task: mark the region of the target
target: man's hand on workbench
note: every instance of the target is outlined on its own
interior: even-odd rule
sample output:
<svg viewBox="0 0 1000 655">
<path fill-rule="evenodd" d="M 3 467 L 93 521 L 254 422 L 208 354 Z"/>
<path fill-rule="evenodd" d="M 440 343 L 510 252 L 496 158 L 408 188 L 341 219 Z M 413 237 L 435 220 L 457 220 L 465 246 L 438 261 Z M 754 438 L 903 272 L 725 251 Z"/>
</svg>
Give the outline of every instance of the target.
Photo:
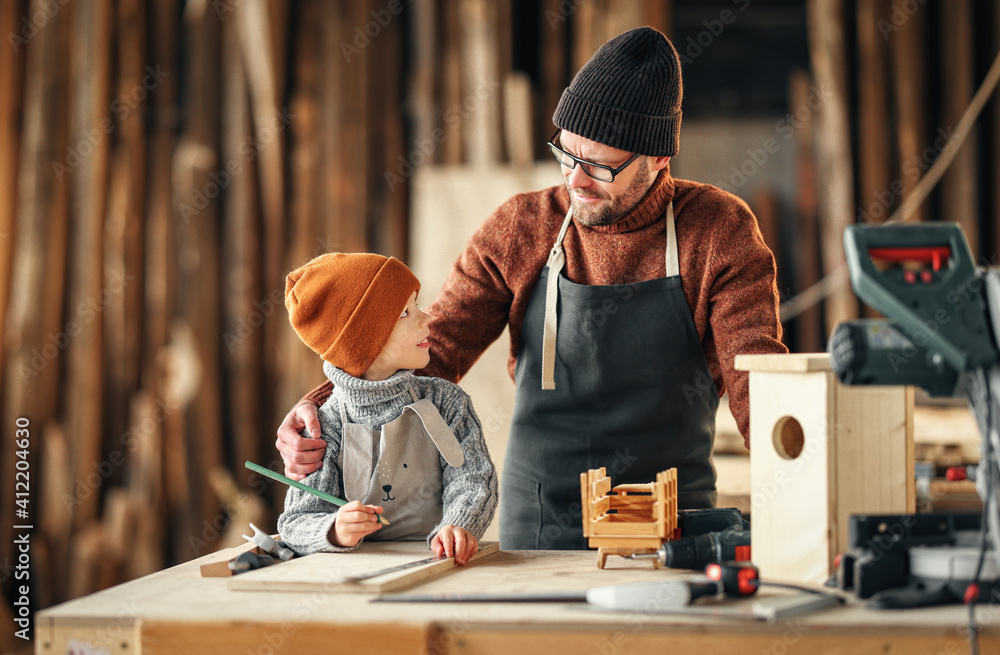
<svg viewBox="0 0 1000 655">
<path fill-rule="evenodd" d="M 432 539 L 431 546 L 436 556 L 446 555 L 451 558 L 453 555 L 458 565 L 464 565 L 478 550 L 478 541 L 475 536 L 462 528 L 451 525 L 444 525 Z"/>
<path fill-rule="evenodd" d="M 381 507 L 363 504 L 356 500 L 348 503 L 339 509 L 334 523 L 328 536 L 330 543 L 336 546 L 345 547 L 354 547 L 363 538 L 380 529 L 382 525 L 377 518 L 377 514 L 381 514 L 383 510 Z"/>
<path fill-rule="evenodd" d="M 321 431 L 316 405 L 312 400 L 304 399 L 293 407 L 283 420 L 277 431 L 277 439 L 275 443 L 284 463 L 286 476 L 298 482 L 322 466 L 326 443 L 321 437 Z M 300 431 L 306 429 L 312 438 L 301 437 Z"/>
</svg>

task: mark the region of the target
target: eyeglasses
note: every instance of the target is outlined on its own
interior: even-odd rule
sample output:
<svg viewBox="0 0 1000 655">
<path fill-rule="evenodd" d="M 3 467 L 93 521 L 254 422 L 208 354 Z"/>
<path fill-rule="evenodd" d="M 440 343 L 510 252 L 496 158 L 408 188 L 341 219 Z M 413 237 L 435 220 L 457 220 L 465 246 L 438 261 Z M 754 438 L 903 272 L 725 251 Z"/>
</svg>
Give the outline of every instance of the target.
<svg viewBox="0 0 1000 655">
<path fill-rule="evenodd" d="M 560 128 L 550 139 L 547 144 L 552 154 L 561 165 L 569 169 L 574 169 L 578 163 L 586 174 L 596 180 L 604 182 L 613 182 L 616 176 L 641 155 L 635 153 L 618 167 L 613 167 L 583 160 L 567 152 L 554 143 L 561 130 Z"/>
</svg>

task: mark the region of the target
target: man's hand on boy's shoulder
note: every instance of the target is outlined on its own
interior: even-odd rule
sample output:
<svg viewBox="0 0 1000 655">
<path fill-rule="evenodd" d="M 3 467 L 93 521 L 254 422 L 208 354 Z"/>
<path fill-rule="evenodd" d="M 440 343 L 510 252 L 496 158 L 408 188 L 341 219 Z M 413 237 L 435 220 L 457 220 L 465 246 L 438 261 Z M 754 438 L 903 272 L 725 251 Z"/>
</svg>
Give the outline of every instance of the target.
<svg viewBox="0 0 1000 655">
<path fill-rule="evenodd" d="M 379 530 L 382 526 L 377 517 L 383 510 L 380 506 L 366 505 L 356 500 L 348 503 L 339 509 L 333 525 L 330 530 L 328 538 L 332 545 L 342 547 L 352 547 L 356 545 L 365 537 Z"/>
<path fill-rule="evenodd" d="M 278 429 L 275 445 L 281 456 L 285 466 L 285 475 L 293 480 L 300 481 L 313 472 L 321 468 L 327 443 L 321 437 L 321 430 L 315 402 L 309 399 L 304 399 L 298 402 L 284 419 Z M 312 438 L 302 437 L 302 431 L 306 431 Z"/>
<path fill-rule="evenodd" d="M 464 565 L 478 550 L 478 541 L 474 535 L 462 528 L 451 525 L 444 525 L 431 540 L 431 546 L 436 556 L 443 556 L 454 557 L 458 565 Z"/>
</svg>

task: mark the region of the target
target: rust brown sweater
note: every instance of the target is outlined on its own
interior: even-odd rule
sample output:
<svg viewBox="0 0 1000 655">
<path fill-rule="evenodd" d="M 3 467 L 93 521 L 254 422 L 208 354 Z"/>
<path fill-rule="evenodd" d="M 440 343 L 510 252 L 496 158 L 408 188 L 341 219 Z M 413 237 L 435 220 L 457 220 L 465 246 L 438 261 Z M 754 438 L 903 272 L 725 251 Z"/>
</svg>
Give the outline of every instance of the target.
<svg viewBox="0 0 1000 655">
<path fill-rule="evenodd" d="M 747 373 L 732 368 L 736 354 L 788 352 L 781 339 L 774 260 L 747 205 L 735 196 L 711 186 L 674 178 L 664 169 L 640 204 L 614 225 L 587 228 L 574 222 L 565 236 L 565 275 L 573 282 L 585 285 L 628 284 L 665 276 L 665 210 L 673 199 L 682 284 L 718 393 L 730 392 L 730 409 L 747 444 L 749 413 Z M 473 235 L 428 312 L 434 317 L 431 327 L 431 363 L 421 373 L 457 382 L 509 323 L 511 339 L 507 369 L 513 379 L 521 327 L 529 300 L 568 209 L 569 199 L 565 185 L 517 195 L 499 207 Z M 321 404 L 331 392 L 328 382 L 306 396 Z"/>
</svg>

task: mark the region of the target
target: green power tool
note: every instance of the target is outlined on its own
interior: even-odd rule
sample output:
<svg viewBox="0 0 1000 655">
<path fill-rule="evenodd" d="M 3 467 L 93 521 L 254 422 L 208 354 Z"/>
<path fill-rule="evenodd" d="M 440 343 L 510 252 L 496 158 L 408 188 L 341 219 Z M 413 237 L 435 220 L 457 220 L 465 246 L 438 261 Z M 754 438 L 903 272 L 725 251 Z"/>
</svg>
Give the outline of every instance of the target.
<svg viewBox="0 0 1000 655">
<path fill-rule="evenodd" d="M 857 297 L 889 318 L 856 320 L 837 325 L 828 344 L 834 370 L 844 384 L 911 385 L 925 389 L 931 396 L 959 396 L 966 372 L 991 368 L 998 360 L 995 326 L 1000 325 L 999 317 L 989 315 L 1000 308 L 1000 271 L 983 271 L 974 264 L 969 246 L 958 223 L 924 223 L 883 226 L 850 226 L 845 230 L 844 244 L 852 285 Z"/>
<path fill-rule="evenodd" d="M 983 597 L 1000 597 L 1000 503 L 996 502 L 1000 485 L 1000 366 L 997 359 L 1000 340 L 1000 269 L 977 268 L 960 226 L 952 223 L 886 225 L 881 227 L 851 226 L 845 230 L 844 243 L 853 289 L 859 298 L 888 318 L 877 320 L 858 320 L 837 325 L 828 345 L 834 371 L 843 384 L 912 385 L 938 396 L 966 396 L 981 435 L 981 455 L 976 482 L 977 493 L 984 502 L 983 519 L 975 521 L 986 533 L 956 526 L 931 537 L 926 531 L 914 530 L 891 557 L 885 550 L 873 556 L 866 546 L 852 547 L 840 560 L 838 579 L 850 580 L 862 594 L 862 577 L 882 590 L 872 598 L 877 607 L 911 607 Z M 872 543 L 862 537 L 866 519 L 882 527 L 891 516 L 851 516 L 851 537 L 855 542 Z M 947 515 L 934 515 L 933 529 L 953 524 Z"/>
</svg>

